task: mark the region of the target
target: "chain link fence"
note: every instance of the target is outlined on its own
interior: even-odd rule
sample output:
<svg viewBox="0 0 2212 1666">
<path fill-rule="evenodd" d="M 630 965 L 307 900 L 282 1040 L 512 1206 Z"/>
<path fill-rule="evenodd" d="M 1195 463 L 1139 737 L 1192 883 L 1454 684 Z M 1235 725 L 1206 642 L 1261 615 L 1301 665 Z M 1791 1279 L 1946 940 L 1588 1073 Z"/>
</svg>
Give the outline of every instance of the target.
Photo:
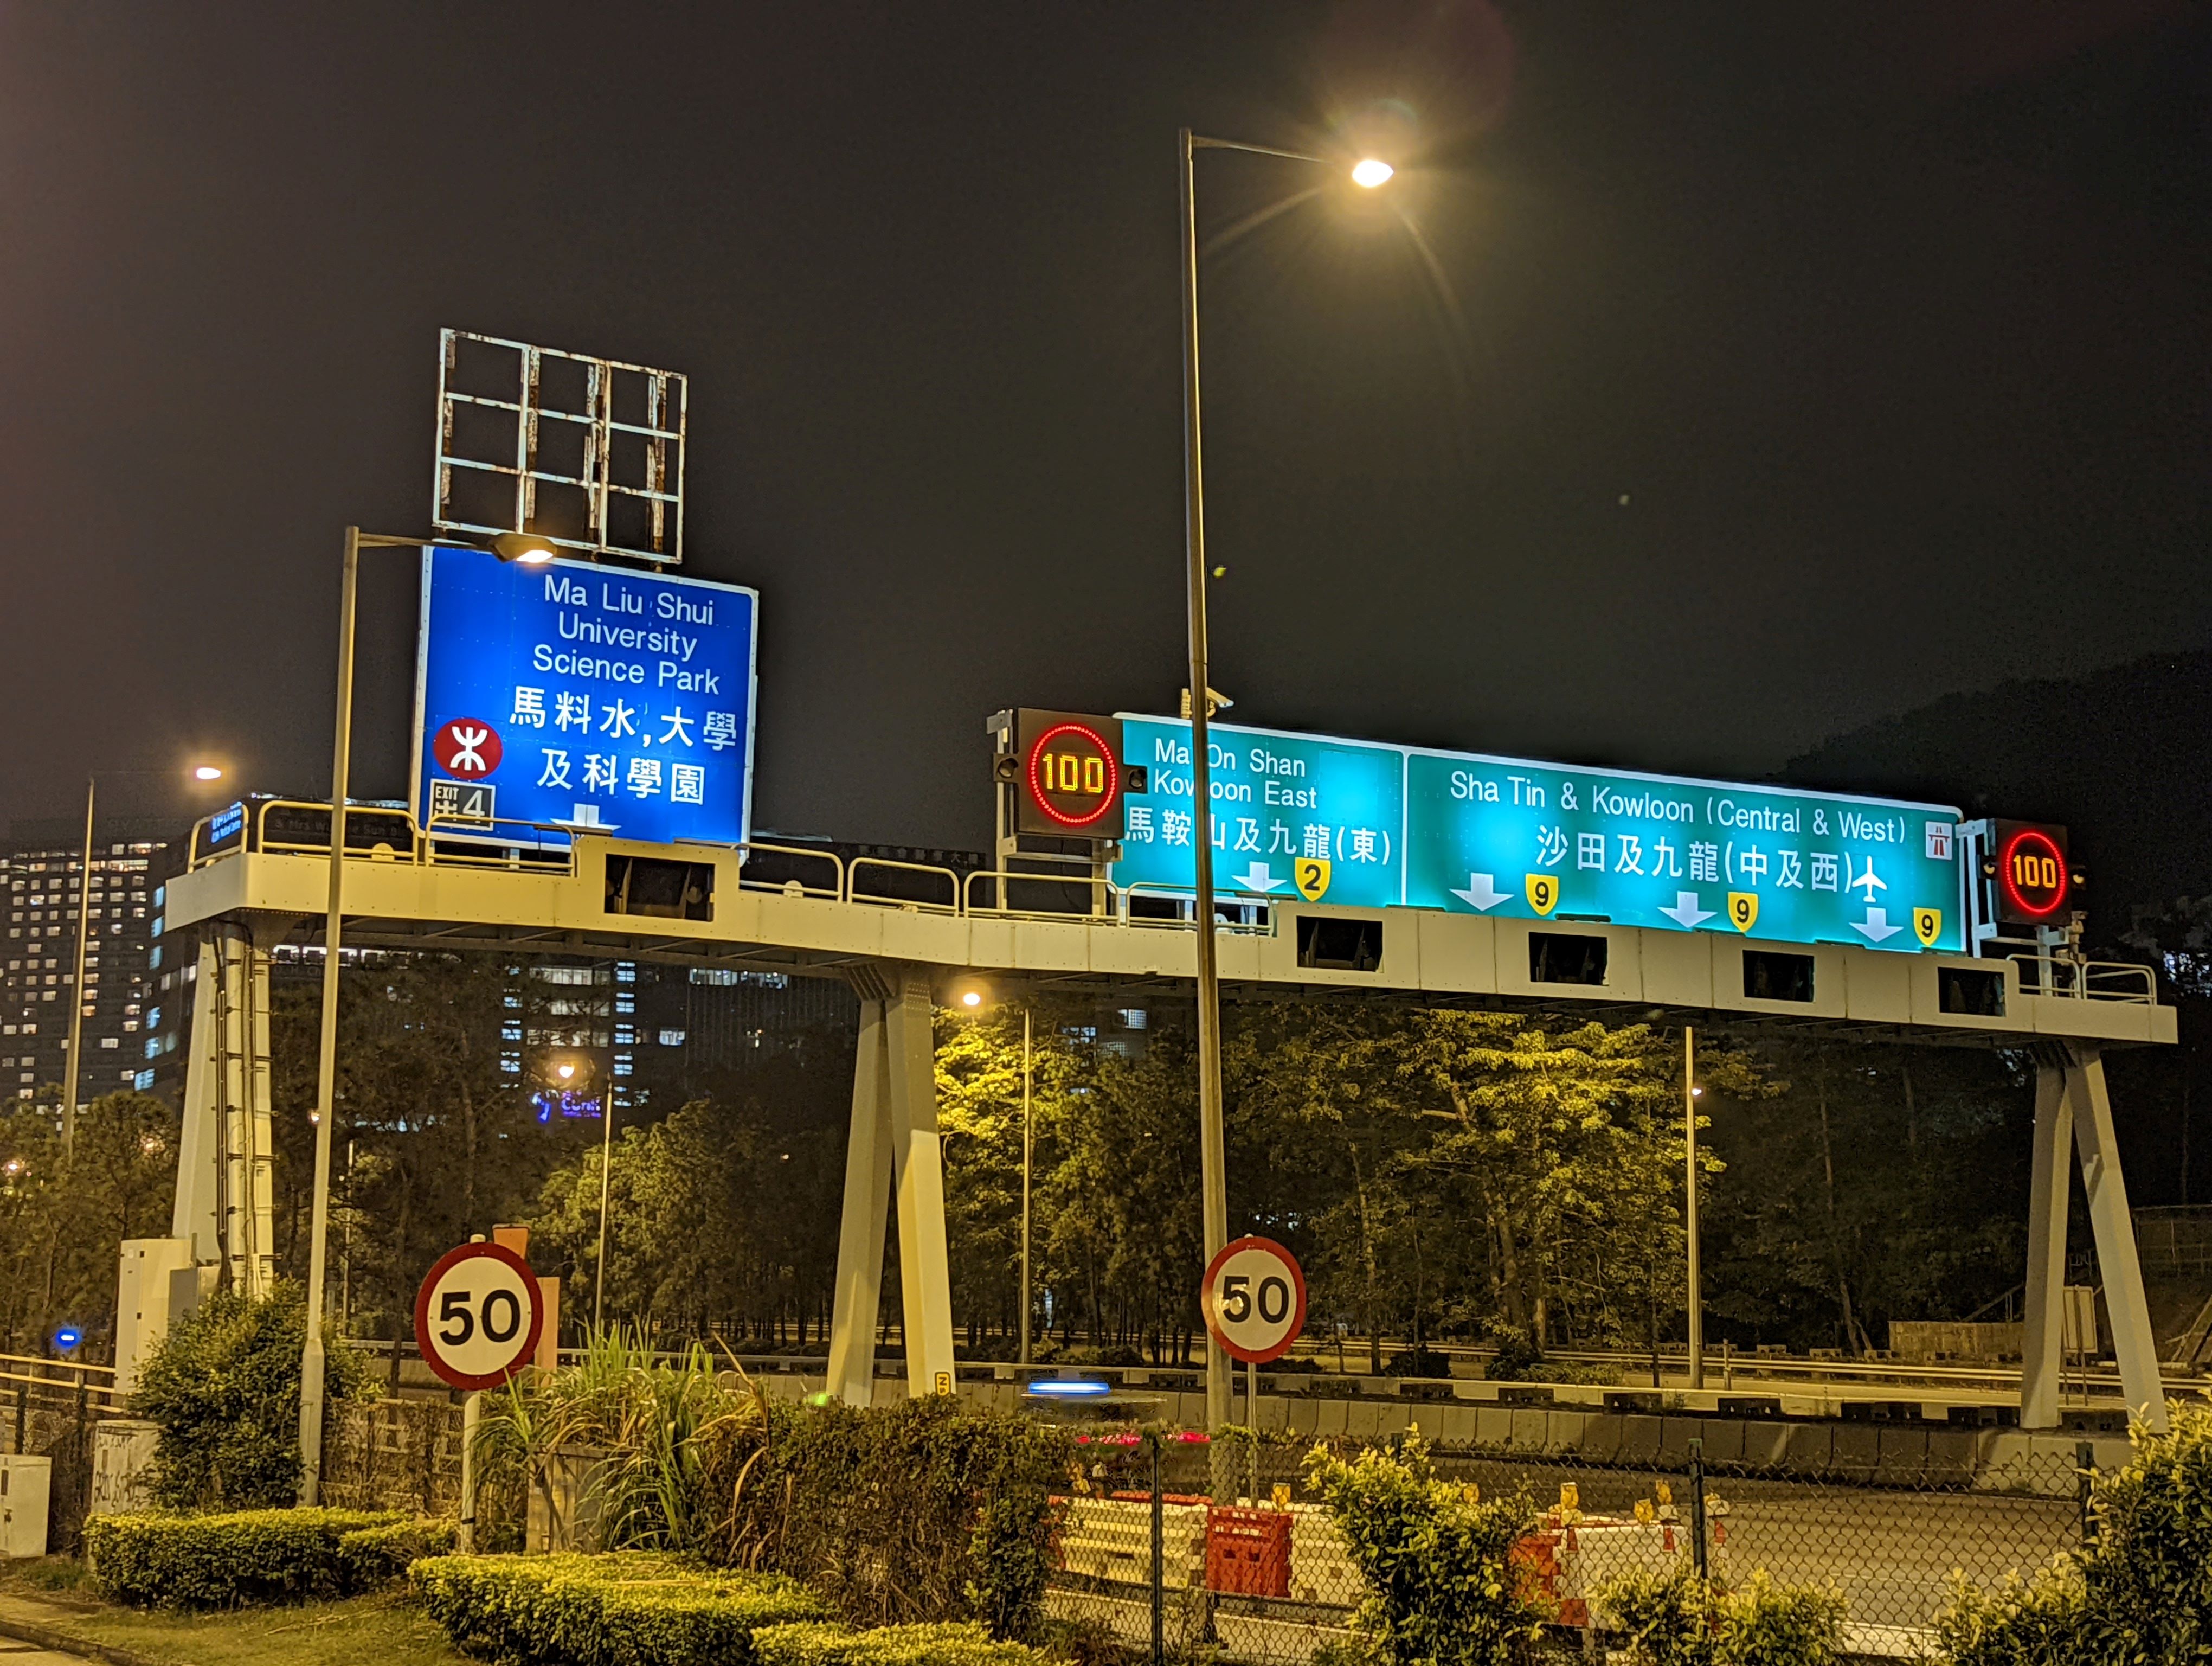
<svg viewBox="0 0 2212 1666">
<path fill-rule="evenodd" d="M 433 1399 L 387 1397 L 371 1402 L 343 1402 L 331 1408 L 325 1439 L 319 1496 L 327 1505 L 368 1510 L 402 1510 L 425 1516 L 460 1516 L 463 1408 L 446 1396 Z"/>
<path fill-rule="evenodd" d="M 1860 1657 L 1913 1660 L 1933 1655 L 1932 1617 L 1948 1600 L 1954 1570 L 1990 1586 L 2081 1545 L 2086 1516 L 2087 1453 L 2034 1452 L 1990 1473 L 1875 1477 L 1838 1469 L 1813 1473 L 1747 1462 L 1710 1462 L 1696 1440 L 1679 1461 L 1601 1464 L 1583 1456 L 1438 1449 L 1431 1455 L 1439 1479 L 1477 1487 L 1485 1499 L 1524 1496 L 1532 1518 L 1511 1559 L 1523 1590 L 1534 1595 L 1550 1619 L 1540 1654 L 1602 1657 L 1612 1621 L 1600 1595 L 1607 1583 L 1628 1575 L 1695 1566 L 1732 1585 L 1761 1569 L 1780 1584 L 1834 1588 L 1847 1600 L 1846 1650 Z M 1056 1543 L 1048 1617 L 1079 1658 L 1103 1662 L 1225 1660 L 1256 1666 L 1303 1666 L 1343 1643 L 1368 1589 L 1344 1541 L 1300 1473 L 1306 1444 L 1267 1443 L 1243 1456 L 1239 1502 L 1217 1508 L 1207 1495 L 1209 1456 L 1206 1445 L 1103 1434 L 1086 1444 L 1083 1486 L 1069 1491 Z"/>
</svg>

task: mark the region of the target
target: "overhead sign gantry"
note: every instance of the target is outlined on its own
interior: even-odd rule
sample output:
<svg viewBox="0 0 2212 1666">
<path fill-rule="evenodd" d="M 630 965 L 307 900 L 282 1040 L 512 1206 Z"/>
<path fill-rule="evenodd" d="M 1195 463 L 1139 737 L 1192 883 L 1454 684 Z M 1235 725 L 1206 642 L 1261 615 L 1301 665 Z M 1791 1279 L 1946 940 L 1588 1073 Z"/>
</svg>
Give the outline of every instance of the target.
<svg viewBox="0 0 2212 1666">
<path fill-rule="evenodd" d="M 994 715 L 999 865 L 982 873 L 762 845 L 750 838 L 755 596 L 747 590 L 569 562 L 498 569 L 490 556 L 440 548 L 428 556 L 414 810 L 348 812 L 343 862 L 330 861 L 331 806 L 257 800 L 202 823 L 166 906 L 171 928 L 221 921 L 200 955 L 175 1236 L 192 1261 L 237 1255 L 240 1210 L 266 1225 L 267 1195 L 224 1188 L 225 1155 L 270 1115 L 266 983 L 270 949 L 341 909 L 348 944 L 589 954 L 842 978 L 861 997 L 830 1376 L 842 1398 L 869 1397 L 888 1209 L 896 1191 L 911 1392 L 944 1390 L 955 1377 L 930 1015 L 936 988 L 964 973 L 1116 994 L 1174 988 L 1195 976 L 1199 937 L 1188 907 L 1197 839 L 1209 838 L 1236 917 L 1216 929 L 1223 982 L 1279 996 L 1386 994 L 1428 1002 L 1826 1024 L 1847 1033 L 2028 1049 L 2039 1065 L 2023 1423 L 2055 1422 L 2069 1146 L 2078 1147 L 2129 1400 L 2163 1423 L 2163 1403 L 2100 1062 L 2105 1045 L 2172 1043 L 2176 1025 L 2144 967 L 2092 965 L 2080 957 L 2067 903 L 2078 882 L 2060 829 L 1961 821 L 1952 806 L 1600 769 L 1214 724 L 1211 818 L 1197 814 L 1187 722 L 1024 708 Z M 540 532 L 540 488 L 573 487 L 589 512 L 568 546 L 671 565 L 681 557 L 681 379 L 565 355 L 584 392 L 569 419 L 605 445 L 624 435 L 647 446 L 642 483 L 546 472 L 534 449 L 548 356 L 522 349 L 520 394 L 455 396 L 457 337 L 447 337 L 439 525 Z M 465 462 L 455 435 L 464 409 L 515 418 L 513 460 Z M 464 514 L 447 488 L 472 469 L 513 503 Z M 1024 836 L 1045 840 L 1061 870 L 1017 872 Z M 625 545 L 611 531 L 618 508 L 647 516 L 647 533 Z M 643 377 L 644 416 L 624 426 L 623 376 Z M 870 864 L 902 869 L 895 897 L 860 873 Z"/>
</svg>

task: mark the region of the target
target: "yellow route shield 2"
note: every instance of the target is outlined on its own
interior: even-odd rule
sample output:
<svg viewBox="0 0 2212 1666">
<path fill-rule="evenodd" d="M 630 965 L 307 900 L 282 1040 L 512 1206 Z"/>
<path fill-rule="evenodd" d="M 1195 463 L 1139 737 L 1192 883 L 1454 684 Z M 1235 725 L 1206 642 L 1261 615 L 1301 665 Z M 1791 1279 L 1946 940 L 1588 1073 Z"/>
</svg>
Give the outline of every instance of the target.
<svg viewBox="0 0 2212 1666">
<path fill-rule="evenodd" d="M 1301 895 L 1309 902 L 1319 902 L 1325 894 L 1330 883 L 1332 863 L 1328 858 L 1302 858 L 1294 861 L 1295 882 Z"/>
</svg>

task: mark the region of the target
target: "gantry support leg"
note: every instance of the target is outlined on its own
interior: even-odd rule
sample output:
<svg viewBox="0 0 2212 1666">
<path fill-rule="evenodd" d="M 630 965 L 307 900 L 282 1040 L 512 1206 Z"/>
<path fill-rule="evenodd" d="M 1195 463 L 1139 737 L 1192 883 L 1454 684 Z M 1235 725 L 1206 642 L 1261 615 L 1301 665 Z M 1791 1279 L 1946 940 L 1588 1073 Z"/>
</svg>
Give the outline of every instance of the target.
<svg viewBox="0 0 2212 1666">
<path fill-rule="evenodd" d="M 934 1079 L 932 993 L 927 976 L 909 971 L 896 1000 L 886 1004 L 886 1043 L 896 1157 L 904 1329 L 909 1396 L 954 1391 L 955 1369 L 941 1151 Z"/>
<path fill-rule="evenodd" d="M 2108 1091 L 2100 1051 L 2093 1045 L 2072 1043 L 2075 1064 L 2068 1074 L 2074 1128 L 2123 1389 L 2129 1408 L 2158 1433 L 2169 1426 L 2155 1341 L 2117 1146 Z"/>
<path fill-rule="evenodd" d="M 874 1356 L 890 1194 L 896 1186 L 908 1393 L 916 1396 L 953 1389 L 954 1367 L 941 1152 L 937 1122 L 930 982 L 920 968 L 874 968 L 855 981 L 862 998 L 834 1304 L 828 1389 L 848 1404 L 866 1406 L 872 1397 Z"/>
<path fill-rule="evenodd" d="M 2131 1411 L 2160 1432 L 2167 1428 L 2167 1414 L 2152 1327 L 2117 1148 L 2109 1095 L 2099 1049 L 2077 1042 L 2039 1068 L 2031 1189 L 2021 1423 L 2025 1428 L 2048 1428 L 2058 1425 L 2069 1192 L 2065 1158 L 2070 1144 L 2078 1152 L 2124 1397 Z"/>
<path fill-rule="evenodd" d="M 197 967 L 172 1237 L 190 1241 L 195 1263 L 217 1266 L 228 1286 L 252 1298 L 265 1293 L 274 1281 L 273 1182 L 270 1112 L 269 946 L 290 922 L 257 916 L 250 923 L 228 919 L 209 928 L 202 939 Z"/>
<path fill-rule="evenodd" d="M 2039 1068 L 2031 1174 L 2021 1423 L 2027 1428 L 2050 1428 L 2058 1425 L 2062 1371 L 2063 1314 L 2069 1214 L 2069 1156 L 2072 1140 L 2072 1110 L 2063 1067 L 2047 1062 Z"/>
<path fill-rule="evenodd" d="M 827 1389 L 847 1405 L 864 1408 L 872 1403 L 876 1342 L 889 1198 L 894 1170 L 884 1001 L 862 998 L 836 1280 Z"/>
</svg>

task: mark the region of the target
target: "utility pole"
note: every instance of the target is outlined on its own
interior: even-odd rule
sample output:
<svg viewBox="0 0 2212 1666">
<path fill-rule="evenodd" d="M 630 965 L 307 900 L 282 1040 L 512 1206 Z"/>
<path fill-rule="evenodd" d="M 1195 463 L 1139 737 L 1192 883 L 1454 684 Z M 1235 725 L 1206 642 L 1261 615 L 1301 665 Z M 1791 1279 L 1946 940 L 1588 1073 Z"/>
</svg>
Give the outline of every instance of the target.
<svg viewBox="0 0 2212 1666">
<path fill-rule="evenodd" d="M 1694 1039 L 1692 1028 L 1686 1025 L 1684 1031 L 1683 1077 L 1686 1161 L 1686 1225 L 1689 1386 L 1693 1390 L 1704 1389 L 1704 1339 L 1701 1290 L 1697 1121 L 1697 1089 L 1694 1084 Z"/>
</svg>

